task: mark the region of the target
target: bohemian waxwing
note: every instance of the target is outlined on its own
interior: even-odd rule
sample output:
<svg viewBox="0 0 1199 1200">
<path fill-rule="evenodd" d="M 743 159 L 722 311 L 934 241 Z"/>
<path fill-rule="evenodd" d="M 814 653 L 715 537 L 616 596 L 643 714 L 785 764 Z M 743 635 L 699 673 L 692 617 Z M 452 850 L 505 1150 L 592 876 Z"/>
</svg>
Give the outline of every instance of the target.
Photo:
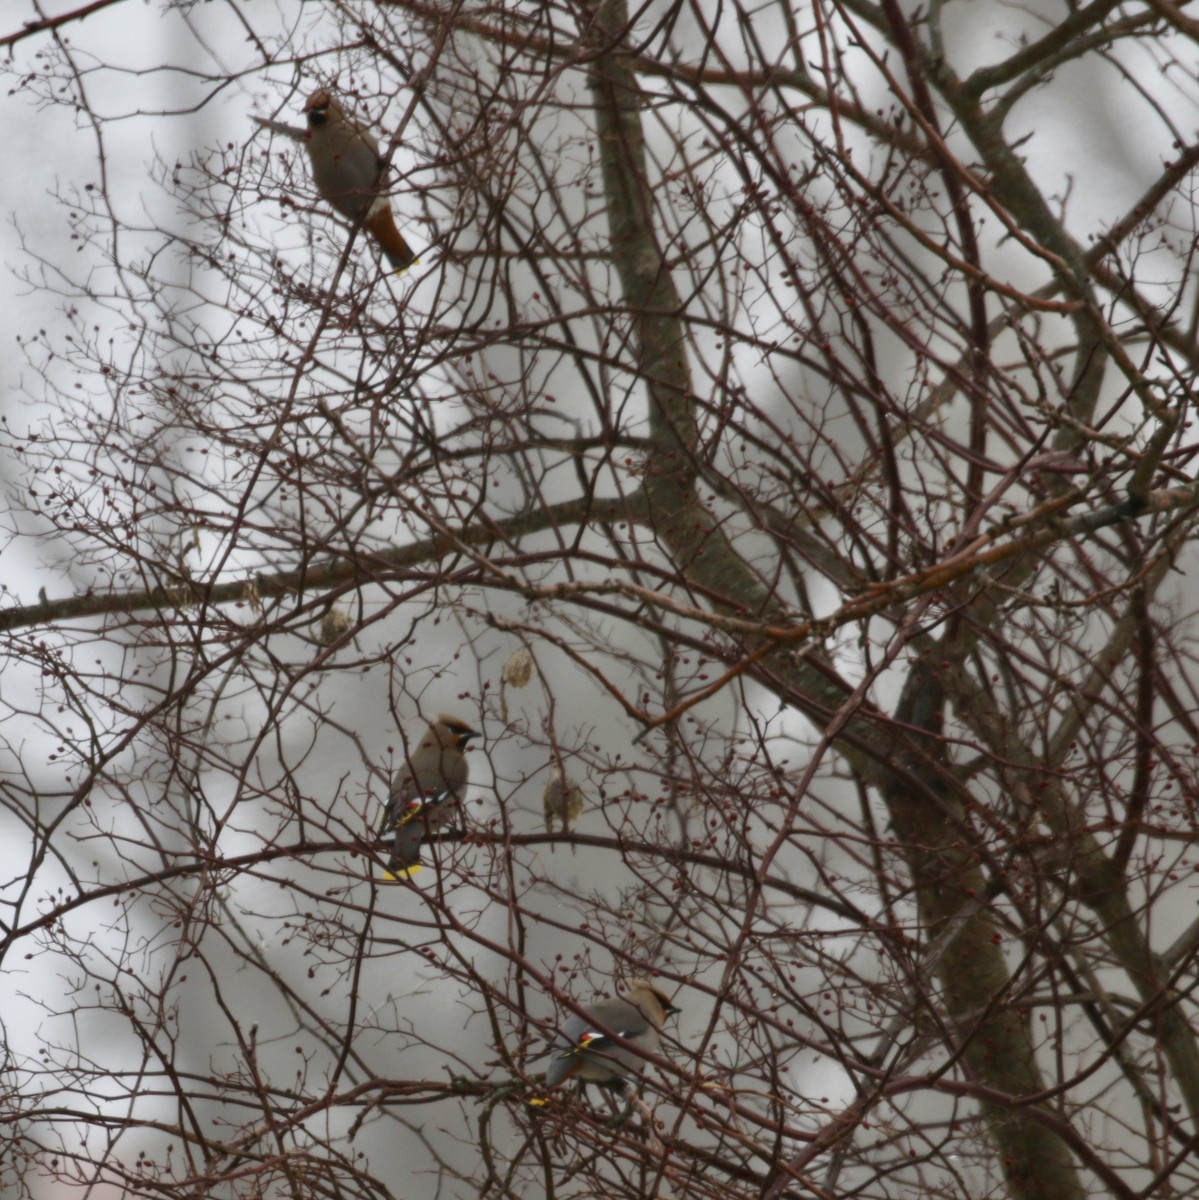
<svg viewBox="0 0 1199 1200">
<path fill-rule="evenodd" d="M 660 1046 L 660 1031 L 667 1016 L 679 1011 L 663 993 L 646 980 L 637 978 L 629 981 L 624 990 L 625 998 L 602 1001 L 586 1009 L 586 1017 L 572 1016 L 562 1027 L 551 1048 L 552 1060 L 546 1074 L 546 1088 L 553 1088 L 570 1078 L 619 1090 L 629 1078 L 642 1074 L 646 1061 L 629 1047 L 619 1043 L 611 1035 L 615 1034 L 632 1045 L 652 1053 Z"/>
<path fill-rule="evenodd" d="M 464 751 L 470 740 L 480 735 L 456 717 L 440 713 L 429 726 L 415 750 L 394 776 L 388 804 L 380 830 L 381 836 L 394 831 L 394 838 L 385 878 L 392 880 L 410 876 L 420 869 L 420 846 L 425 835 L 438 829 L 448 820 L 455 803 L 459 801 L 467 783 L 468 767 Z"/>
<path fill-rule="evenodd" d="M 336 211 L 357 227 L 360 223 L 381 249 L 393 271 L 399 273 L 418 261 L 396 226 L 389 197 L 383 187 L 387 164 L 381 156 L 376 138 L 349 118 L 329 90 L 321 89 L 312 94 L 305 105 L 308 127 L 305 143 L 311 163 L 314 182 L 319 193 Z"/>
</svg>

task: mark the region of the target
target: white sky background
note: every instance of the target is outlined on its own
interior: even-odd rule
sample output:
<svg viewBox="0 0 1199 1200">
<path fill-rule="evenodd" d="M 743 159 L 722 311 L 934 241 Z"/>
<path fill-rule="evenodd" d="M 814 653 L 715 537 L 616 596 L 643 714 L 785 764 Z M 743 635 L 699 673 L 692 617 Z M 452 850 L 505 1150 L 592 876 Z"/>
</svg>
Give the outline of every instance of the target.
<svg viewBox="0 0 1199 1200">
<path fill-rule="evenodd" d="M 99 70 L 87 77 L 90 105 L 105 117 L 141 113 L 103 126 L 109 191 L 126 221 L 141 222 L 143 209 L 156 221 L 188 228 L 170 199 L 146 181 L 156 152 L 168 161 L 231 141 L 244 144 L 254 133 L 248 112 L 273 113 L 272 98 L 289 92 L 295 75 L 290 65 L 268 70 L 226 4 L 197 5 L 188 19 L 135 2 L 101 12 L 66 31 L 81 62 L 124 66 L 125 71 Z M 6 97 L 0 147 L 9 169 L 0 174 L 0 259 L 10 271 L 0 282 L 7 296 L 0 310 L 5 415 L 11 426 L 42 419 L 54 409 L 42 403 L 41 383 L 13 348 L 40 328 L 62 329 L 62 298 L 32 289 L 19 276 L 41 277 L 41 267 L 21 251 L 21 242 L 79 277 L 102 266 L 72 252 L 67 214 L 52 197 L 98 181 L 95 134 L 88 122 L 65 108 L 35 108 L 25 91 Z M 1076 83 L 1058 81 L 1049 106 L 1030 98 L 1027 125 L 1039 131 L 1024 153 L 1050 193 L 1070 191 L 1069 214 L 1077 236 L 1099 232 L 1125 212 L 1170 152 L 1158 121 L 1138 123 L 1140 109 L 1120 103 L 1119 93 L 1080 75 Z M 366 763 L 334 753 L 305 764 L 305 791 L 341 790 L 351 804 L 368 811 L 368 763 L 381 764 L 396 738 L 386 719 L 385 679 L 375 677 L 365 686 L 338 690 L 337 720 L 361 733 Z M 1013 6 L 963 3 L 946 6 L 953 38 L 985 60 L 1006 53 L 1020 30 L 1039 27 Z M 71 589 L 71 579 L 60 570 L 65 550 L 52 542 L 16 541 L 4 546 L 0 577 L 22 602 L 32 602 L 42 586 L 53 598 Z M 623 721 L 598 704 L 594 689 L 574 687 L 561 663 L 554 684 L 560 730 L 590 731 L 605 755 L 615 753 L 625 735 Z M 515 805 L 533 820 L 544 780 L 514 744 L 498 744 L 474 756 L 476 782 L 484 795 L 493 772 L 511 785 Z M 456 693 L 476 687 L 482 675 L 494 679 L 512 645 L 499 638 L 480 644 L 490 654 L 478 675 L 471 661 L 429 690 L 427 709 L 461 709 Z M 264 40 L 297 24 L 313 30 L 320 25 L 315 4 L 256 4 L 242 9 Z M 446 1004 L 434 988 L 424 996 L 403 1001 L 414 1024 L 445 1020 Z M 29 1007 L 0 1007 L 10 1038 L 30 1035 L 37 1017 Z M 33 965 L 22 989 L 34 994 L 60 986 L 55 975 Z M 36 66 L 35 52 L 49 40 L 41 34 L 18 45 L 16 61 Z M 534 727 L 540 716 L 535 689 L 512 699 Z M 430 666 L 445 661 L 455 630 L 445 628 L 446 643 L 424 645 Z M 241 1000 L 251 1020 L 256 1002 L 270 1006 L 271 996 L 248 987 Z M 302 248 L 302 230 L 280 223 L 279 243 Z M 241 75 L 219 94 L 201 77 L 209 73 Z M 0 480 L 20 483 L 20 465 L 0 459 Z M 386 1003 L 388 979 L 368 980 L 373 1002 Z M 19 26 L 18 4 L 0 20 L 0 35 Z M 835 1097 L 839 1076 L 820 1076 L 820 1094 Z M 379 1054 L 398 1053 L 393 1039 L 381 1038 Z M 34 686 L 7 672 L 3 687 Z M 309 729 L 301 722 L 293 748 L 305 746 Z M 195 1042 L 202 1044 L 202 1014 L 196 1014 Z M 729 701 L 711 709 L 730 720 Z M 23 746 L 31 750 L 40 735 L 32 729 Z M 302 123 L 294 103 L 284 119 Z M 560 869 L 570 872 L 581 866 L 573 856 Z M 525 775 L 534 777 L 522 792 L 516 784 Z M 1167 100 L 1174 83 L 1160 83 Z M 188 69 L 160 71 L 162 63 Z M 359 1136 L 370 1149 L 369 1129 Z"/>
</svg>

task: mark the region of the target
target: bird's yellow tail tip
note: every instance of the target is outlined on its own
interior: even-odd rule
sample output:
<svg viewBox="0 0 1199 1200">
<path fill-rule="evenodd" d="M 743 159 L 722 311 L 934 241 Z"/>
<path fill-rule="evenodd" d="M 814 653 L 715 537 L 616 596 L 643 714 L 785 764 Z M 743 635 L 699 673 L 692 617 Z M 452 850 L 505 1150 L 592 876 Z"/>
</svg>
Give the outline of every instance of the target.
<svg viewBox="0 0 1199 1200">
<path fill-rule="evenodd" d="M 409 878 L 418 872 L 422 869 L 422 864 L 418 863 L 406 868 L 399 869 L 394 872 L 385 869 L 382 873 L 383 880 L 387 882 L 398 882 L 404 879 Z"/>
</svg>

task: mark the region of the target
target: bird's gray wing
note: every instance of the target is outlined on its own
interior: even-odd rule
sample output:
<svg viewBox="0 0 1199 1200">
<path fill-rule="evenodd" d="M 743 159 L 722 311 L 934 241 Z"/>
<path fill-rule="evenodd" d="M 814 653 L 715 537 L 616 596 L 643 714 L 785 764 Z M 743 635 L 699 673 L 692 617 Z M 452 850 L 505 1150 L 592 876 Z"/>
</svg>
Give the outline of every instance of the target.
<svg viewBox="0 0 1199 1200">
<path fill-rule="evenodd" d="M 388 873 L 394 877 L 409 874 L 420 868 L 421 846 L 424 829 L 422 819 L 416 817 L 398 825 L 395 829 L 395 834 L 387 866 Z"/>
<path fill-rule="evenodd" d="M 451 797 L 451 793 L 443 788 L 426 796 L 406 797 L 401 791 L 394 794 L 388 809 L 383 832 L 394 830 L 393 844 L 388 863 L 388 870 L 393 876 L 419 869 L 421 843 L 426 832 L 440 825 L 438 808 Z"/>
</svg>

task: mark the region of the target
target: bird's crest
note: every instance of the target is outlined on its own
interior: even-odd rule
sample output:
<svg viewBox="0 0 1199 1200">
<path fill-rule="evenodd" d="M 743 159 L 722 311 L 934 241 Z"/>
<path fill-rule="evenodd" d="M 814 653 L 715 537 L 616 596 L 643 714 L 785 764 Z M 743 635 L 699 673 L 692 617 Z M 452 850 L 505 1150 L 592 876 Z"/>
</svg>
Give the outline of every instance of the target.
<svg viewBox="0 0 1199 1200">
<path fill-rule="evenodd" d="M 308 99 L 303 110 L 307 115 L 308 124 L 310 128 L 315 128 L 323 125 L 327 122 L 330 109 L 334 103 L 332 95 L 328 90 L 322 88 L 313 93 Z"/>
<path fill-rule="evenodd" d="M 450 714 L 440 713 L 435 718 L 435 722 L 450 732 L 453 737 L 453 744 L 464 750 L 471 739 L 481 737 L 479 733 L 460 719 Z"/>
</svg>

